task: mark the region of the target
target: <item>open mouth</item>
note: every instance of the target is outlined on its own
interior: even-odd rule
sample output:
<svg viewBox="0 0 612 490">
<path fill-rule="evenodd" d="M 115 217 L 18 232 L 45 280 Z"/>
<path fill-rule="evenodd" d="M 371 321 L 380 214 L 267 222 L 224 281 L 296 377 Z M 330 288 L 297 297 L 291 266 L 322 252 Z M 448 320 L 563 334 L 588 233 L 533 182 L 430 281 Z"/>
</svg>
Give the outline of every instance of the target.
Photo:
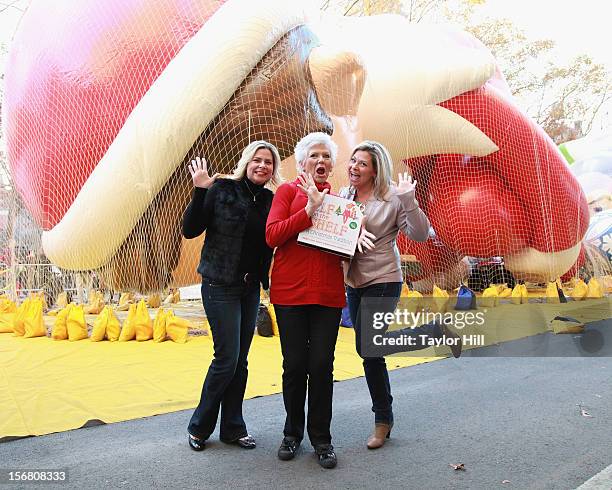
<svg viewBox="0 0 612 490">
<path fill-rule="evenodd" d="M 317 167 L 315 171 L 316 174 L 320 176 L 325 176 L 327 172 L 325 167 Z"/>
</svg>

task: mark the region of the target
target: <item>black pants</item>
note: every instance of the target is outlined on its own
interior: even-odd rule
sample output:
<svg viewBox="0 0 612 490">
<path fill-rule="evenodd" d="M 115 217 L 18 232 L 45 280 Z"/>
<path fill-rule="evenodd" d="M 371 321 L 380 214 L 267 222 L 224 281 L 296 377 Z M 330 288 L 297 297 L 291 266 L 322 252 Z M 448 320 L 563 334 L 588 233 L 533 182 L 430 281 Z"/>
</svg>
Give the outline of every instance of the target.
<svg viewBox="0 0 612 490">
<path fill-rule="evenodd" d="M 242 406 L 248 375 L 248 354 L 254 332 L 259 302 L 259 283 L 229 285 L 217 285 L 203 278 L 202 287 L 203 303 L 212 332 L 214 347 L 214 358 L 209 367 L 202 389 L 200 401 L 191 418 L 188 428 L 189 433 L 201 439 L 208 439 L 215 428 L 220 410 L 221 416 L 219 436 L 223 440 L 232 441 L 248 434 L 242 412 Z"/>
<path fill-rule="evenodd" d="M 301 441 L 304 435 L 305 417 L 304 409 L 307 389 L 308 399 L 307 431 L 312 446 L 331 443 L 330 427 L 332 418 L 333 372 L 334 353 L 339 327 L 341 308 L 335 308 L 318 305 L 304 305 L 292 306 L 274 305 L 279 330 L 283 360 L 283 396 L 286 413 L 284 435 Z"/>
</svg>

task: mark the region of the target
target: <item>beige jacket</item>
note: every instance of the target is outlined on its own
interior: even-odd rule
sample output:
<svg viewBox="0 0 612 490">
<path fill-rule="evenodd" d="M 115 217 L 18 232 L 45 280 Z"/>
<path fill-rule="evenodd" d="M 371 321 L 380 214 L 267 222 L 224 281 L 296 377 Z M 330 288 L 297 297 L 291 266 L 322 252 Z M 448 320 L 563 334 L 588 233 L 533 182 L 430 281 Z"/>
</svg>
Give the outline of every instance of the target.
<svg viewBox="0 0 612 490">
<path fill-rule="evenodd" d="M 376 236 L 374 250 L 361 252 L 357 251 L 350 262 L 343 262 L 344 266 L 345 283 L 354 288 L 359 288 L 383 282 L 402 282 L 400 256 L 396 242 L 397 235 L 400 231 L 413 240 L 422 242 L 427 240 L 429 234 L 430 224 L 428 218 L 420 208 L 413 192 L 399 193 L 396 187 L 392 186 L 384 200 L 378 199 L 372 196 L 365 204 L 366 229 Z M 354 200 L 354 189 L 345 186 L 339 193 L 340 197 Z"/>
</svg>

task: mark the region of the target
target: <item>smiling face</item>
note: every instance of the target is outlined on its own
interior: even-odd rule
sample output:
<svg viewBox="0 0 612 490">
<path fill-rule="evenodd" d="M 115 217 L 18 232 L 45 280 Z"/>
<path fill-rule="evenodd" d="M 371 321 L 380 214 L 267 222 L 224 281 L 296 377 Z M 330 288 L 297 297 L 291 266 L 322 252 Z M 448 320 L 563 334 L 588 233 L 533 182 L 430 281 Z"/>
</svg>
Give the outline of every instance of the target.
<svg viewBox="0 0 612 490">
<path fill-rule="evenodd" d="M 349 160 L 348 169 L 349 184 L 357 189 L 367 189 L 373 187 L 377 173 L 372 160 L 372 157 L 369 152 L 362 150 L 357 150 Z"/>
<path fill-rule="evenodd" d="M 302 163 L 302 167 L 304 172 L 311 175 L 316 183 L 322 184 L 326 182 L 329 176 L 333 166 L 330 150 L 324 144 L 318 144 L 310 147 L 306 159 Z"/>
<path fill-rule="evenodd" d="M 259 185 L 265 185 L 272 177 L 274 169 L 274 161 L 273 156 L 270 150 L 266 148 L 261 148 L 256 151 L 252 159 L 248 164 L 246 170 L 246 177 L 253 183 Z"/>
</svg>

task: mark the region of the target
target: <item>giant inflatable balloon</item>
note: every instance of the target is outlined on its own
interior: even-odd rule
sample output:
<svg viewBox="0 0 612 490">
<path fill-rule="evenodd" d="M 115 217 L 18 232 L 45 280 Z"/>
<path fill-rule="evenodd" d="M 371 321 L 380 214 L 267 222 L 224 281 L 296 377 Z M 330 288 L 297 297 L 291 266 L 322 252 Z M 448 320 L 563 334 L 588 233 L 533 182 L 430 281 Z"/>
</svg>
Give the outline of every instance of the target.
<svg viewBox="0 0 612 490">
<path fill-rule="evenodd" d="M 418 181 L 418 198 L 433 224 L 430 240 L 423 244 L 401 241 L 402 253 L 414 253 L 423 265 L 415 280 L 455 272 L 464 256 L 503 256 L 507 267 L 518 277 L 546 280 L 563 274 L 576 264 L 589 215 L 584 195 L 551 139 L 514 104 L 505 81 L 489 51 L 468 34 L 440 27 L 411 24 L 397 15 L 341 19 L 320 13 L 306 2 L 231 0 L 59 0 L 33 3 L 25 15 L 11 47 L 6 73 L 5 110 L 9 162 L 17 189 L 29 210 L 44 230 L 43 247 L 51 261 L 69 270 L 103 269 L 117 286 L 147 290 L 194 281 L 199 242 L 181 240 L 180 219 L 192 191 L 185 165 L 194 155 L 204 154 L 217 171 L 229 172 L 244 146 L 253 139 L 267 139 L 278 146 L 284 159 L 291 156 L 293 146 L 307 131 L 329 131 L 342 149 L 335 173 L 334 188 L 346 182 L 345 163 L 349 147 L 364 138 L 379 140 L 390 149 L 400 171 L 407 165 Z"/>
</svg>

